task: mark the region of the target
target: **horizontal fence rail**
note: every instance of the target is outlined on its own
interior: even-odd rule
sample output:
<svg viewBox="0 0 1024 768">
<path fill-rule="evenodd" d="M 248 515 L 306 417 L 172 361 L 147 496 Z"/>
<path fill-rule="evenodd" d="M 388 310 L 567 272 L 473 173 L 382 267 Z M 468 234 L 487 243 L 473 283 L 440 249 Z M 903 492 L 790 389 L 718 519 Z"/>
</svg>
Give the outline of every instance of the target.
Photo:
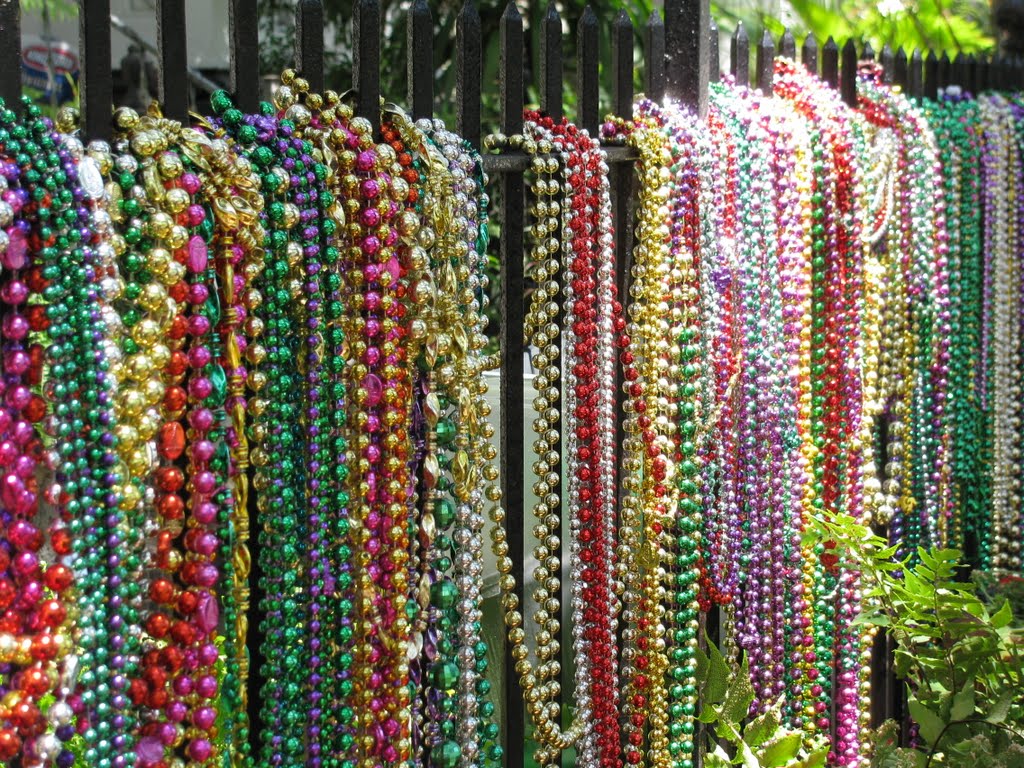
<svg viewBox="0 0 1024 768">
<path fill-rule="evenodd" d="M 664 16 L 656 9 L 639 31 L 624 10 L 614 18 L 600 18 L 589 6 L 579 19 L 563 20 L 552 1 L 540 18 L 539 70 L 529 73 L 525 23 L 514 1 L 507 5 L 498 23 L 499 59 L 496 94 L 500 112 L 496 126 L 506 135 L 521 133 L 528 74 L 533 75 L 542 110 L 557 119 L 563 116 L 563 52 L 565 21 L 575 22 L 577 113 L 566 116 L 594 134 L 605 115 L 630 116 L 634 95 L 634 71 L 639 68 L 644 94 L 655 100 L 671 96 L 702 114 L 707 110 L 709 83 L 720 81 L 718 30 L 710 16 L 709 0 L 664 0 Z M 521 604 L 527 557 L 523 489 L 524 455 L 524 290 L 525 175 L 530 156 L 510 150 L 482 158 L 500 203 L 493 215 L 501 223 L 500 252 L 501 299 L 500 442 L 503 492 L 507 508 L 509 554 Z M 456 21 L 456 92 L 435 93 L 433 50 L 435 22 L 428 0 L 412 0 L 405 25 L 408 76 L 405 106 L 416 119 L 431 117 L 440 103 L 454 108 L 458 133 L 479 149 L 483 130 L 483 45 L 481 18 L 473 1 L 465 1 Z M 403 94 L 381 94 L 382 8 L 380 0 L 355 0 L 351 83 L 325 83 L 324 9 L 321 0 L 297 0 L 294 63 L 313 91 L 353 89 L 357 114 L 378 125 L 380 97 L 398 99 Z M 912 98 L 935 98 L 939 90 L 955 85 L 975 92 L 1024 87 L 1024 64 L 1001 57 L 949 56 L 885 48 L 877 55 L 887 81 L 900 85 Z M 111 62 L 110 0 L 79 0 L 82 128 L 86 139 L 110 137 L 114 87 Z M 186 0 L 156 0 L 160 100 L 165 116 L 186 121 L 192 100 L 186 38 Z M 228 0 L 228 87 L 242 111 L 256 112 L 260 90 L 257 0 Z M 634 194 L 633 151 L 609 146 L 619 297 L 629 296 Z M 729 41 L 729 78 L 771 93 L 774 57 L 798 58 L 797 42 L 788 30 L 776 41 L 767 33 L 756 43 L 753 73 L 749 35 L 740 23 Z M 799 44 L 799 57 L 807 67 L 840 92 L 846 104 L 856 105 L 856 74 L 859 61 L 876 57 L 869 46 L 858 50 L 854 42 L 818 41 L 809 37 Z M 0 95 L 15 110 L 21 90 L 20 3 L 0 0 Z M 501 671 L 504 700 L 502 731 L 508 766 L 524 766 L 525 718 L 513 659 L 507 646 Z M 874 658 L 875 720 L 902 716 L 902 693 L 891 672 L 892 645 L 881 638 Z M 254 692 L 259 690 L 260 644 L 258 615 L 249 620 Z M 719 636 L 720 616 L 711 613 L 704 625 L 712 639 Z M 600 72 L 609 78 L 611 103 L 601 104 Z M 253 736 L 259 732 L 257 696 L 250 697 Z M 258 605 L 258 574 L 254 566 L 251 581 L 254 607 Z M 252 537 L 252 563 L 257 563 L 257 537 Z M 610 50 L 601 50 L 600 40 L 611 40 Z M 634 58 L 637 47 L 643 52 L 638 68 Z M 572 644 L 563 643 L 563 663 Z M 562 663 L 565 682 L 571 665 Z"/>
</svg>

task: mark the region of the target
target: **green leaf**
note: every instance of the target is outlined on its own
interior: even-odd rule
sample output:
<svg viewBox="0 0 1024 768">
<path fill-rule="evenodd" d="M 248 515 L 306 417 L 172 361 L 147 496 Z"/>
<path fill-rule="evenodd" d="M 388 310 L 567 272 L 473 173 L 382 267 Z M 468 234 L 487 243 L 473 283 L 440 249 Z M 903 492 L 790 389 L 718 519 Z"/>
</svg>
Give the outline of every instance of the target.
<svg viewBox="0 0 1024 768">
<path fill-rule="evenodd" d="M 857 615 L 853 621 L 853 625 L 866 625 L 880 627 L 887 627 L 891 626 L 890 617 L 884 613 L 876 612 L 864 612 Z"/>
<path fill-rule="evenodd" d="M 946 725 L 940 717 L 916 699 L 911 699 L 908 706 L 911 715 L 918 724 L 920 734 L 928 744 L 934 746 Z"/>
<path fill-rule="evenodd" d="M 789 768 L 822 768 L 826 763 L 829 752 L 828 747 L 824 747 L 812 752 L 808 757 L 790 764 Z"/>
<path fill-rule="evenodd" d="M 924 768 L 927 761 L 925 753 L 918 750 L 906 748 L 898 748 L 880 759 L 872 761 L 872 766 L 877 766 L 877 768 Z"/>
<path fill-rule="evenodd" d="M 953 697 L 950 712 L 950 719 L 954 721 L 958 720 L 962 720 L 972 715 L 975 711 L 976 706 L 974 685 L 976 681 L 972 678 L 967 681 L 962 689 Z"/>
<path fill-rule="evenodd" d="M 708 768 L 729 768 L 730 764 L 730 760 L 728 756 L 721 747 L 716 745 L 715 751 L 706 753 L 703 758 L 703 764 Z"/>
<path fill-rule="evenodd" d="M 1005 691 L 996 702 L 986 717 L 986 721 L 993 724 L 1000 724 L 1006 721 L 1014 698 L 1014 691 Z"/>
<path fill-rule="evenodd" d="M 761 764 L 767 768 L 777 768 L 781 766 L 788 766 L 796 758 L 802 744 L 802 734 L 793 732 L 782 736 L 767 744 L 760 754 Z"/>
<path fill-rule="evenodd" d="M 775 736 L 781 725 L 781 698 L 777 703 L 768 709 L 749 723 L 744 730 L 744 740 L 752 747 L 756 748 Z"/>
<path fill-rule="evenodd" d="M 732 723 L 740 723 L 747 717 L 750 706 L 754 698 L 754 693 L 751 683 L 748 662 L 745 654 L 740 668 L 731 682 L 722 707 L 722 718 Z"/>
<path fill-rule="evenodd" d="M 990 621 L 993 627 L 997 629 L 1007 627 L 1013 620 L 1013 613 L 1008 600 L 1004 599 L 1004 602 L 997 612 L 991 616 Z"/>
<path fill-rule="evenodd" d="M 707 724 L 713 723 L 719 719 L 719 713 L 718 708 L 710 704 L 705 704 L 702 708 L 697 718 L 701 722 Z"/>
<path fill-rule="evenodd" d="M 710 666 L 710 662 L 707 655 L 699 647 L 695 649 L 696 677 L 703 690 L 708 678 L 708 674 Z"/>
<path fill-rule="evenodd" d="M 709 641 L 707 642 L 709 667 L 707 673 L 707 680 L 704 693 L 706 701 L 713 703 L 720 703 L 725 699 L 729 685 L 730 671 L 728 664 L 715 644 Z"/>
</svg>

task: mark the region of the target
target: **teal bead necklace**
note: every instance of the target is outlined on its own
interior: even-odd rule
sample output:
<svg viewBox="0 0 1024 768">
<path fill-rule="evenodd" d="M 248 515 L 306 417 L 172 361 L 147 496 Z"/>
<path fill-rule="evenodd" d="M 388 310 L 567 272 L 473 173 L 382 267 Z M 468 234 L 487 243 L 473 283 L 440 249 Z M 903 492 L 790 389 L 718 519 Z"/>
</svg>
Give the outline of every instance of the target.
<svg viewBox="0 0 1024 768">
<path fill-rule="evenodd" d="M 80 613 L 78 699 L 80 717 L 84 717 L 85 759 L 98 768 L 120 768 L 134 763 L 133 736 L 134 724 L 125 691 L 132 670 L 133 638 L 137 636 L 137 614 L 134 603 L 140 587 L 131 576 L 140 564 L 133 553 L 125 554 L 121 543 L 131 540 L 117 495 L 111 488 L 121 482 L 113 452 L 110 388 L 102 352 L 104 328 L 98 312 L 95 268 L 97 264 L 74 167 L 37 107 L 24 100 L 25 120 L 19 124 L 10 110 L 0 112 L 0 143 L 19 165 L 33 206 L 40 246 L 40 276 L 49 283 L 43 291 L 51 343 L 46 352 L 50 375 L 43 392 L 53 406 L 52 437 L 57 439 L 53 468 L 61 485 L 61 513 L 68 522 L 73 544 Z"/>
</svg>

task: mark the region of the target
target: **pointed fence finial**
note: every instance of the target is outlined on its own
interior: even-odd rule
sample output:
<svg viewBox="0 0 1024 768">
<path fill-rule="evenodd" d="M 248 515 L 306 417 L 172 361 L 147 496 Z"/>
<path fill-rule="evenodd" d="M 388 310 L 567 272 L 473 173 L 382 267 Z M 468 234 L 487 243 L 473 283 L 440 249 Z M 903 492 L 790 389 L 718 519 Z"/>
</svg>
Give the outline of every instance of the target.
<svg viewBox="0 0 1024 768">
<path fill-rule="evenodd" d="M 750 82 L 749 71 L 749 38 L 743 23 L 739 22 L 733 35 L 731 41 L 730 57 L 731 61 L 731 71 L 737 85 L 748 86 Z"/>
</svg>

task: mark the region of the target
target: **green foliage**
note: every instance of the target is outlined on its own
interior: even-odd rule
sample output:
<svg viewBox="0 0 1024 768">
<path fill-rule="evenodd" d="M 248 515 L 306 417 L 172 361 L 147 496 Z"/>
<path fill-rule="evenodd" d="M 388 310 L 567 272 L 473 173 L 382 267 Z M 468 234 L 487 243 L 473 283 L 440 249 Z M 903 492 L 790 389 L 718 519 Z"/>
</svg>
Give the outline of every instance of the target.
<svg viewBox="0 0 1024 768">
<path fill-rule="evenodd" d="M 46 11 L 52 20 L 61 20 L 77 17 L 77 4 L 71 0 L 21 0 L 20 7 L 23 12 L 41 15 Z"/>
<path fill-rule="evenodd" d="M 951 57 L 958 53 L 983 53 L 995 51 L 990 5 L 984 0 L 827 0 L 788 0 L 788 9 L 776 17 L 766 9 L 778 7 L 758 3 L 744 4 L 732 2 L 712 3 L 712 12 L 724 32 L 731 34 L 740 20 L 747 27 L 751 41 L 760 39 L 762 30 L 767 29 L 776 37 L 788 26 L 799 40 L 809 33 L 821 43 L 831 36 L 841 43 L 851 38 L 861 42 L 870 42 L 877 52 L 886 42 L 895 50 L 901 47 L 909 53 L 915 49 L 947 52 Z"/>
<path fill-rule="evenodd" d="M 1017 621 L 1024 621 L 1024 578 L 1016 574 L 983 572 L 979 570 L 971 574 L 971 578 L 976 586 L 980 596 L 990 608 L 999 606 L 1004 600 L 1008 602 L 1013 614 Z"/>
<path fill-rule="evenodd" d="M 872 765 L 882 768 L 922 767 L 931 765 L 1016 767 L 1024 753 L 1024 736 L 1016 728 L 1024 719 L 1024 629 L 1013 625 L 1013 612 L 1005 599 L 992 611 L 978 593 L 974 583 L 957 580 L 965 569 L 956 550 L 919 550 L 917 566 L 895 561 L 895 549 L 865 526 L 841 515 L 831 520 L 817 519 L 809 532 L 809 543 L 836 542 L 835 551 L 849 568 L 855 564 L 862 573 L 865 608 L 858 621 L 886 630 L 895 640 L 895 673 L 908 684 L 908 710 L 918 726 L 923 749 L 900 748 L 890 728 L 879 733 Z"/>
<path fill-rule="evenodd" d="M 781 714 L 782 700 L 777 701 L 762 714 L 747 720 L 754 693 L 746 657 L 734 675 L 716 646 L 708 641 L 708 653 L 697 650 L 697 677 L 699 681 L 702 706 L 698 719 L 709 726 L 705 733 L 706 742 L 699 745 L 703 755 L 703 764 L 709 768 L 722 768 L 738 764 L 746 768 L 818 768 L 825 765 L 828 750 L 823 741 L 805 744 L 803 733 L 783 727 Z"/>
</svg>

